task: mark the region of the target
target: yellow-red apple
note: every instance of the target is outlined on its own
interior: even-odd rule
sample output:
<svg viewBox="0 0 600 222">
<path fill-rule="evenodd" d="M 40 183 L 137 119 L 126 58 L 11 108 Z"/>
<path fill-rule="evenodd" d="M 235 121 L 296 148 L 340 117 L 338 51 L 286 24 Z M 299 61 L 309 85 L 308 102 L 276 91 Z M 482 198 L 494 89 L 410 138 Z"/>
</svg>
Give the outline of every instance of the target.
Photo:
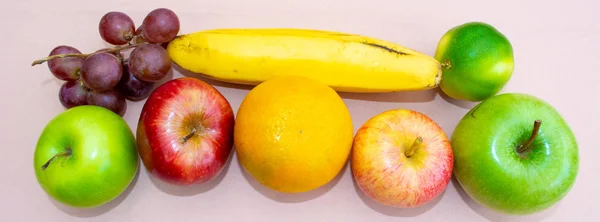
<svg viewBox="0 0 600 222">
<path fill-rule="evenodd" d="M 444 191 L 448 184 L 452 174 L 454 157 L 449 140 L 438 124 L 424 114 L 410 110 L 396 109 L 383 112 L 366 121 L 358 130 L 355 136 L 351 156 L 351 168 L 353 176 L 361 190 L 366 196 L 384 205 L 403 208 L 416 207 L 423 205 L 434 199 Z"/>
</svg>

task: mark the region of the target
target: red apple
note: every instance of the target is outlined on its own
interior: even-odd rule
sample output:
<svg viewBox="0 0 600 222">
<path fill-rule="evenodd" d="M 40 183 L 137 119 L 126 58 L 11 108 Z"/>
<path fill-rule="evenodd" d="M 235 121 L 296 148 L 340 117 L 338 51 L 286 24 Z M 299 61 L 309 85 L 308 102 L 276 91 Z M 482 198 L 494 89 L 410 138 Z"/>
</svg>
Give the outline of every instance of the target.
<svg viewBox="0 0 600 222">
<path fill-rule="evenodd" d="M 360 127 L 355 135 L 351 157 L 351 167 L 353 176 L 361 190 L 366 196 L 384 205 L 404 208 L 417 207 L 425 204 L 439 196 L 446 188 L 451 178 L 454 158 L 450 143 L 444 132 L 432 119 L 421 113 L 410 110 L 395 109 L 383 112 L 371 118 Z"/>
<path fill-rule="evenodd" d="M 234 120 L 234 116 L 231 106 L 224 96 L 216 89 L 210 85 L 198 79 L 185 77 L 171 80 L 159 86 L 150 94 L 143 107 L 137 127 L 137 145 L 142 160 L 147 170 L 154 176 L 164 181 L 174 184 L 185 185 L 203 183 L 212 179 L 221 172 L 232 150 Z"/>
</svg>

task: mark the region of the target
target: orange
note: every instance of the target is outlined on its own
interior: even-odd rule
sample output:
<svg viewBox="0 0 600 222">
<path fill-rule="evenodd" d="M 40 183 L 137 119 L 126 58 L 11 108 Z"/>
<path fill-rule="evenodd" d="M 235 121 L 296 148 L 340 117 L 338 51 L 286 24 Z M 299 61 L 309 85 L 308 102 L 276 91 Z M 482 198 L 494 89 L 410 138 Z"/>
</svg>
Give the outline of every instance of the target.
<svg viewBox="0 0 600 222">
<path fill-rule="evenodd" d="M 328 183 L 338 174 L 345 164 L 350 153 L 353 139 L 353 128 L 351 116 L 345 104 L 336 91 L 328 86 L 309 78 L 289 75 L 277 77 L 268 80 L 254 87 L 243 100 L 237 112 L 234 130 L 234 143 L 238 160 L 245 170 L 254 178 L 263 185 L 276 191 L 291 193 L 310 191 Z"/>
</svg>

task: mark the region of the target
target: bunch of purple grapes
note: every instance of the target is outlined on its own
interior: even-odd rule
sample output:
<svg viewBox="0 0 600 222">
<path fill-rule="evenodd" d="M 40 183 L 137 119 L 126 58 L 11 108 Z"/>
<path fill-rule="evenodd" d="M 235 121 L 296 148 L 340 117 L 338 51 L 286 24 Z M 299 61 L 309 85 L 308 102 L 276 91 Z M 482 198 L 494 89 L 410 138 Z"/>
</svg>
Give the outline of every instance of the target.
<svg viewBox="0 0 600 222">
<path fill-rule="evenodd" d="M 133 20 L 123 12 L 108 12 L 101 19 L 99 25 L 99 33 L 103 40 L 117 47 L 114 48 L 102 49 L 90 54 L 83 54 L 76 48 L 65 45 L 58 46 L 51 51 L 47 61 L 51 73 L 57 78 L 65 81 L 59 92 L 59 98 L 62 105 L 67 108 L 83 105 L 93 105 L 105 107 L 122 116 L 126 113 L 127 105 L 126 100 L 137 101 L 147 98 L 157 82 L 167 75 L 171 68 L 171 62 L 166 50 L 161 44 L 167 43 L 176 37 L 180 29 L 179 19 L 173 11 L 164 8 L 160 8 L 152 11 L 145 17 L 141 26 L 136 29 Z M 133 49 L 127 57 L 122 52 L 128 49 Z"/>
</svg>

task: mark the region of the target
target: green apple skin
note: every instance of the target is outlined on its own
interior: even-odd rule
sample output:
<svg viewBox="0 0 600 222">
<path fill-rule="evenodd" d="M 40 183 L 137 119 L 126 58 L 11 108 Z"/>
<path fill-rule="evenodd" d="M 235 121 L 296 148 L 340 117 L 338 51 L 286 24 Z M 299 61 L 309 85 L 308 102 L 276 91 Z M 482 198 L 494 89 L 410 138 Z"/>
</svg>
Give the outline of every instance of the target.
<svg viewBox="0 0 600 222">
<path fill-rule="evenodd" d="M 506 93 L 494 96 L 478 104 L 461 119 L 456 127 L 451 139 L 455 160 L 454 175 L 467 194 L 478 203 L 500 212 L 511 214 L 531 214 L 550 207 L 566 196 L 574 184 L 578 173 L 579 163 L 578 145 L 575 136 L 561 115 L 548 103 L 532 95 L 517 93 Z M 516 153 L 516 147 L 531 137 L 534 123 L 537 119 L 542 121 L 537 135 L 528 152 Z"/>
<path fill-rule="evenodd" d="M 442 65 L 443 74 L 440 83 L 440 88 L 444 93 L 450 97 L 458 100 L 475 101 L 482 101 L 500 92 L 511 78 L 514 68 L 514 58 L 512 45 L 505 35 L 489 24 L 481 22 L 470 22 L 452 28 L 445 33 L 440 40 L 436 49 L 435 57 Z"/>
<path fill-rule="evenodd" d="M 70 206 L 87 208 L 102 205 L 109 202 L 121 194 L 133 180 L 138 168 L 138 157 L 134 135 L 127 124 L 121 117 L 109 110 L 98 106 L 77 106 L 60 113 L 47 123 L 38 140 L 34 154 L 34 168 L 37 181 L 46 193 L 56 200 Z M 56 155 L 64 152 L 71 149 L 71 155 L 64 156 L 60 155 L 48 164 L 46 169 L 42 169 L 43 165 Z"/>
</svg>

